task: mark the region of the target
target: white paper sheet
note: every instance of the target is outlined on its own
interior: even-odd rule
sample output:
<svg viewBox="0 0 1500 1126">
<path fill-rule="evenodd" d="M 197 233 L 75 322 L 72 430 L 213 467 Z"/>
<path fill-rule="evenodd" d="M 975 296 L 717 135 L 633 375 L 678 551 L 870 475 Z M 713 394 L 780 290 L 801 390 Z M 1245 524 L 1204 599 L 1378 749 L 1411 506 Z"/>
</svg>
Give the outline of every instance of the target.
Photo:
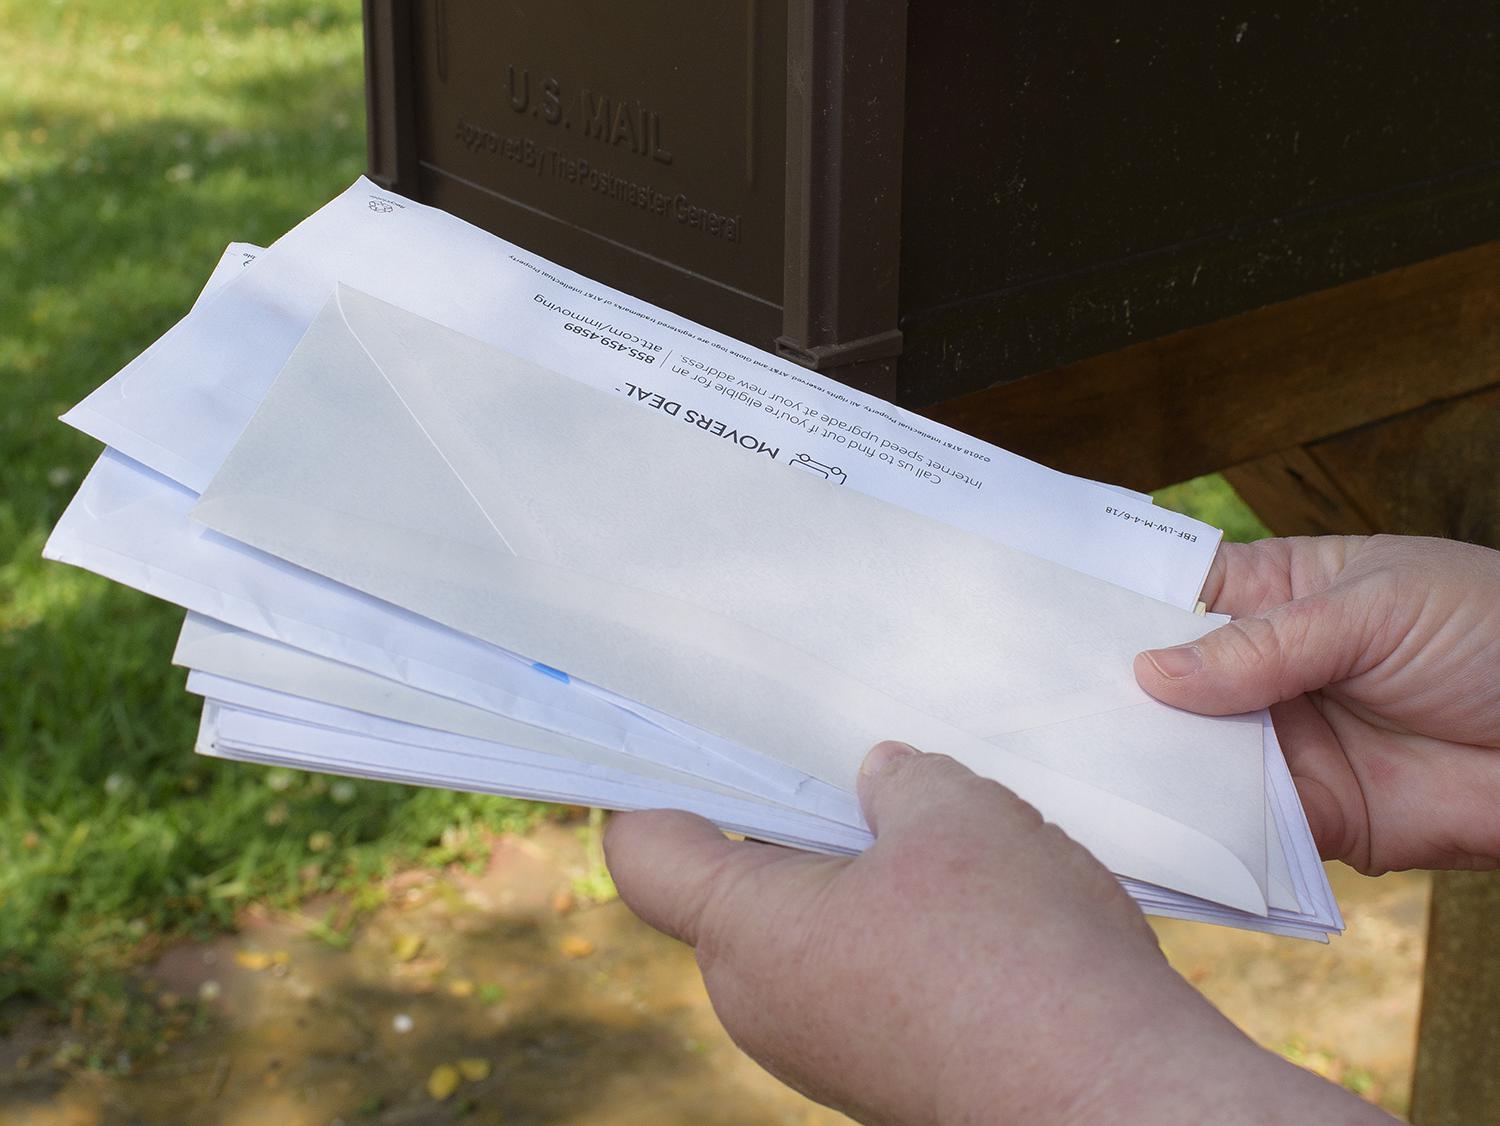
<svg viewBox="0 0 1500 1126">
<path fill-rule="evenodd" d="M 227 246 L 191 307 L 189 313 L 200 308 L 205 301 L 235 279 L 243 269 L 265 252 L 264 248 L 246 242 L 232 242 Z"/>
<path fill-rule="evenodd" d="M 1056 472 L 814 374 L 552 264 L 443 213 L 385 193 L 362 179 L 283 238 L 131 364 L 64 416 L 64 420 L 195 491 L 201 491 L 335 283 L 342 281 L 624 399 L 714 443 L 740 442 L 746 456 L 774 461 L 898 504 L 1191 609 L 1221 535 L 1208 525 L 1158 509 L 1145 499 Z"/>
</svg>

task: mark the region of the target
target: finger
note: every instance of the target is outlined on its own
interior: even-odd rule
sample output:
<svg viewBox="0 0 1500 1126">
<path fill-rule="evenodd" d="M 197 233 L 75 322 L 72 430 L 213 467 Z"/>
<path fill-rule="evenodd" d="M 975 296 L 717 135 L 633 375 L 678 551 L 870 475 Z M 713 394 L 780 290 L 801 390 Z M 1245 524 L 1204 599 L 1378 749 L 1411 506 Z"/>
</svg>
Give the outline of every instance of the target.
<svg viewBox="0 0 1500 1126">
<path fill-rule="evenodd" d="M 696 945 L 704 908 L 717 881 L 734 878 L 736 871 L 781 852 L 773 846 L 749 841 L 731 841 L 707 820 L 688 813 L 666 810 L 615 814 L 605 832 L 604 847 L 608 866 L 624 902 L 649 925 L 690 945 Z"/>
<path fill-rule="evenodd" d="M 1210 612 L 1239 617 L 1259 613 L 1291 598 L 1288 576 L 1291 541 L 1274 539 L 1248 544 L 1223 542 L 1216 553 L 1201 593 L 1201 599 Z"/>
<path fill-rule="evenodd" d="M 1249 543 L 1221 543 L 1202 589 L 1201 598 L 1209 611 L 1239 617 L 1263 614 L 1276 605 L 1325 590 L 1335 580 L 1351 555 L 1359 550 L 1366 537 L 1339 536 L 1271 538 Z"/>
<path fill-rule="evenodd" d="M 875 746 L 862 765 L 858 780 L 858 794 L 870 829 L 882 838 L 911 831 L 925 832 L 939 828 L 960 828 L 971 823 L 990 840 L 999 840 L 1019 825 L 1033 830 L 1041 819 L 1037 812 L 1008 789 L 976 774 L 949 756 L 920 753 L 906 744 L 886 742 Z"/>
<path fill-rule="evenodd" d="M 1306 776 L 1292 778 L 1307 820 L 1310 833 L 1321 857 L 1326 860 L 1336 860 L 1348 858 L 1350 851 L 1344 811 L 1336 796 L 1321 780 Z"/>
<path fill-rule="evenodd" d="M 1237 619 L 1189 644 L 1145 652 L 1135 657 L 1135 674 L 1142 688 L 1165 703 L 1202 714 L 1223 715 L 1256 710 L 1332 684 L 1349 676 L 1370 642 L 1359 609 L 1350 598 L 1328 593 L 1295 600 L 1273 607 L 1261 615 Z"/>
<path fill-rule="evenodd" d="M 1200 592 L 1200 599 L 1210 612 L 1233 613 L 1226 609 L 1221 609 L 1218 604 L 1224 596 L 1227 579 L 1236 562 L 1236 557 L 1243 549 L 1243 545 L 1223 541 L 1216 552 Z"/>
<path fill-rule="evenodd" d="M 1279 744 L 1295 784 L 1313 838 L 1323 859 L 1341 859 L 1347 856 L 1355 843 L 1349 832 L 1365 822 L 1364 801 L 1357 781 L 1338 739 L 1311 697 L 1303 697 L 1272 707 L 1271 714 Z"/>
</svg>

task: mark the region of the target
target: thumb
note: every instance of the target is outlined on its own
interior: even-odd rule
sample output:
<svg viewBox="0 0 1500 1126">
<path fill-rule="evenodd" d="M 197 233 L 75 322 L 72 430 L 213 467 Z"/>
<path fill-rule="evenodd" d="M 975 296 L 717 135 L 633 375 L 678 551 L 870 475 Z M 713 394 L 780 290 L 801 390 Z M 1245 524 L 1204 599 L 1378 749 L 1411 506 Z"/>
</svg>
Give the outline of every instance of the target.
<svg viewBox="0 0 1500 1126">
<path fill-rule="evenodd" d="M 973 831 L 987 846 L 1016 840 L 1041 825 L 1041 814 L 1007 788 L 975 773 L 947 755 L 920 753 L 905 743 L 883 742 L 874 747 L 863 762 L 858 779 L 858 794 L 868 824 L 882 841 L 908 833 L 929 838 L 939 830 Z"/>
<path fill-rule="evenodd" d="M 1333 592 L 1289 601 L 1258 615 L 1237 619 L 1188 644 L 1139 653 L 1133 665 L 1140 686 L 1162 702 L 1200 714 L 1223 715 L 1254 711 L 1316 690 L 1347 677 L 1368 643 L 1348 600 Z"/>
<path fill-rule="evenodd" d="M 696 946 L 705 911 L 716 888 L 732 883 L 739 874 L 784 854 L 786 850 L 753 841 L 730 841 L 705 818 L 669 809 L 616 814 L 610 818 L 603 840 L 607 863 L 622 900 L 649 925 L 689 945 Z"/>
</svg>

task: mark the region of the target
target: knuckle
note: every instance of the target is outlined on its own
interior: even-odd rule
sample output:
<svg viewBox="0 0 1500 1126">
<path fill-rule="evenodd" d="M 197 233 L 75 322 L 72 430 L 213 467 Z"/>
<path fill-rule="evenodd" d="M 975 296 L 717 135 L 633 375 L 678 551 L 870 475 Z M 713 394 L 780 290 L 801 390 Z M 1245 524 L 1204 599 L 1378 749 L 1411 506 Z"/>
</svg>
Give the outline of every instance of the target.
<svg viewBox="0 0 1500 1126">
<path fill-rule="evenodd" d="M 721 964 L 733 961 L 734 942 L 738 929 L 730 920 L 728 912 L 716 908 L 716 900 L 721 901 L 724 891 L 710 889 L 698 904 L 694 935 L 694 954 L 701 973 L 706 979 Z"/>
<path fill-rule="evenodd" d="M 1284 655 L 1283 638 L 1275 624 L 1263 617 L 1252 617 L 1233 621 L 1221 631 L 1230 661 L 1241 668 L 1262 667 L 1279 663 Z"/>
<path fill-rule="evenodd" d="M 707 973 L 711 964 L 722 959 L 726 952 L 731 950 L 739 928 L 736 923 L 734 905 L 739 900 L 748 872 L 735 853 L 727 853 L 683 901 L 679 908 L 677 933 L 690 937 L 702 972 Z"/>
</svg>

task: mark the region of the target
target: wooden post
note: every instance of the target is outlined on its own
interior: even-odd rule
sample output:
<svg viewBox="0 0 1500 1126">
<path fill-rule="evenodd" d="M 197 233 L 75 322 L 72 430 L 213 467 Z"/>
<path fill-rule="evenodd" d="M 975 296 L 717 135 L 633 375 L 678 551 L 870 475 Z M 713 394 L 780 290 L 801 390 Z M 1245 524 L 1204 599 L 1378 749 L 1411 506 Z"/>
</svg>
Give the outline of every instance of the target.
<svg viewBox="0 0 1500 1126">
<path fill-rule="evenodd" d="M 1411 1119 L 1420 1126 L 1463 1126 L 1500 1122 L 1500 943 L 1500 872 L 1438 874 L 1433 885 Z"/>
<path fill-rule="evenodd" d="M 1154 488 L 1316 443 L 1332 435 L 1346 436 L 1357 449 L 1359 428 L 1500 384 L 1500 241 L 1155 339 L 923 408 L 930 417 L 1062 470 L 1137 488 Z"/>
</svg>

